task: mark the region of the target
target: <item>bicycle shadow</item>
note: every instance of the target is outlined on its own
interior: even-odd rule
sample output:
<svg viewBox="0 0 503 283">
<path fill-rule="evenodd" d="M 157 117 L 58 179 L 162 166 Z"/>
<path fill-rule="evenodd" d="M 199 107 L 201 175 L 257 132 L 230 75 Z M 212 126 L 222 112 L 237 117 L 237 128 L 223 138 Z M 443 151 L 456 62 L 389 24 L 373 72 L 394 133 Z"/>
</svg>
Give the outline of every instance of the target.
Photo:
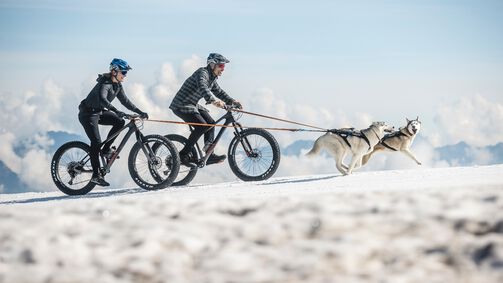
<svg viewBox="0 0 503 283">
<path fill-rule="evenodd" d="M 313 177 L 307 177 L 299 179 L 282 179 L 274 180 L 269 182 L 258 184 L 261 185 L 272 185 L 281 184 L 296 183 L 300 183 L 316 181 L 331 179 L 335 178 L 342 177 L 342 175 L 329 175 L 331 176 Z"/>
<path fill-rule="evenodd" d="M 24 204 L 45 202 L 54 201 L 59 201 L 79 199 L 84 199 L 103 198 L 116 196 L 125 195 L 135 194 L 149 192 L 140 188 L 128 188 L 126 189 L 116 189 L 112 190 L 104 191 L 91 192 L 85 195 L 77 196 L 70 196 L 66 195 L 45 197 L 38 197 L 27 199 L 16 200 L 12 200 L 0 202 L 0 204 Z"/>
</svg>

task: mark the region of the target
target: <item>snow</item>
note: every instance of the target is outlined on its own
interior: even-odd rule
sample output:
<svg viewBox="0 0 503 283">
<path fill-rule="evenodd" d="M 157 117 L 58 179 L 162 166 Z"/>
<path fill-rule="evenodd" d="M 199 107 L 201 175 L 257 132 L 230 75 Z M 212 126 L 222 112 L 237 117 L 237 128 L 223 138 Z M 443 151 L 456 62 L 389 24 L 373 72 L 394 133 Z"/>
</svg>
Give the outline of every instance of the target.
<svg viewBox="0 0 503 283">
<path fill-rule="evenodd" d="M 68 197 L 59 192 L 12 194 L 0 194 L 0 282 L 258 282 L 503 282 L 503 165 L 371 172 L 358 172 L 350 176 L 322 175 L 274 178 L 261 182 L 245 183 L 240 181 L 210 185 L 203 184 L 148 192 L 138 188 L 96 189 L 86 196 Z"/>
</svg>

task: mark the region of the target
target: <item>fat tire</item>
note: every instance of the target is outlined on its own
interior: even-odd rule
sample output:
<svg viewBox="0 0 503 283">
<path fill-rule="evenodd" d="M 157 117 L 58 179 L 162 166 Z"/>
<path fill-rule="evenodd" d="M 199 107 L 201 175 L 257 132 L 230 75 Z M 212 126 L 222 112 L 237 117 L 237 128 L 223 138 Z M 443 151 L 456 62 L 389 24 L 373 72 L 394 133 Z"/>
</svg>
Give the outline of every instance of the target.
<svg viewBox="0 0 503 283">
<path fill-rule="evenodd" d="M 280 153 L 280 148 L 275 138 L 267 131 L 263 129 L 254 128 L 250 128 L 242 131 L 239 136 L 235 136 L 232 140 L 229 146 L 228 152 L 229 160 L 228 158 L 229 165 L 234 174 L 240 179 L 244 181 L 260 181 L 265 180 L 269 178 L 274 175 L 279 166 L 281 154 Z M 269 144 L 272 150 L 273 156 L 271 164 L 267 170 L 263 173 L 257 176 L 252 176 L 248 175 L 242 171 L 239 167 L 237 163 L 235 154 L 237 146 L 241 145 L 239 140 L 245 138 L 252 135 L 257 135 L 263 137 Z"/>
<path fill-rule="evenodd" d="M 129 172 L 134 182 L 140 187 L 146 190 L 158 190 L 163 189 L 171 185 L 177 177 L 180 166 L 180 159 L 178 153 L 178 151 L 173 143 L 168 139 L 161 135 L 148 135 L 143 138 L 144 142 L 155 142 L 153 146 L 163 144 L 168 148 L 169 152 L 173 158 L 172 161 L 173 165 L 167 178 L 163 180 L 157 176 L 151 176 L 156 179 L 158 183 L 154 185 L 146 182 L 141 178 L 136 170 L 135 161 L 136 157 L 141 151 L 141 145 L 138 141 L 134 144 L 130 152 L 128 160 L 128 166 Z M 152 175 L 156 175 L 154 174 L 151 172 Z"/>
<path fill-rule="evenodd" d="M 181 186 L 188 185 L 195 177 L 197 173 L 198 169 L 197 167 L 190 170 L 185 177 L 178 181 L 173 182 L 172 186 Z M 175 134 L 169 134 L 164 136 L 175 143 L 181 143 L 184 147 L 188 140 L 188 139 L 183 136 Z M 198 156 L 197 150 L 194 146 L 191 150 L 192 156 Z"/>
<path fill-rule="evenodd" d="M 74 148 L 78 148 L 88 153 L 90 152 L 90 146 L 84 142 L 78 141 L 73 141 L 66 143 L 57 149 L 53 156 L 51 163 L 51 174 L 53 181 L 59 190 L 68 195 L 84 195 L 90 192 L 96 185 L 96 184 L 90 182 L 85 186 L 82 189 L 76 190 L 69 188 L 59 177 L 58 171 L 60 160 L 64 153 L 70 149 Z"/>
</svg>

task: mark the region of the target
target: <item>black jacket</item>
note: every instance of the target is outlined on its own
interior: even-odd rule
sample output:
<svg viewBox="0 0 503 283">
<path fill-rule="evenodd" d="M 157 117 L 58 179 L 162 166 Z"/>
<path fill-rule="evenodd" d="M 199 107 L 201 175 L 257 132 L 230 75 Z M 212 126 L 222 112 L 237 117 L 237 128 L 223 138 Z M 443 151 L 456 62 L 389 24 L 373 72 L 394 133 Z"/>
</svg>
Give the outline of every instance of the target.
<svg viewBox="0 0 503 283">
<path fill-rule="evenodd" d="M 126 96 L 123 88 L 121 83 L 116 83 L 112 82 L 111 74 L 108 73 L 98 75 L 97 83 L 85 99 L 81 103 L 79 107 L 80 111 L 96 112 L 100 112 L 106 110 L 110 110 L 115 112 L 119 111 L 110 103 L 117 97 L 122 104 L 128 109 L 137 113 L 141 112 Z"/>
</svg>

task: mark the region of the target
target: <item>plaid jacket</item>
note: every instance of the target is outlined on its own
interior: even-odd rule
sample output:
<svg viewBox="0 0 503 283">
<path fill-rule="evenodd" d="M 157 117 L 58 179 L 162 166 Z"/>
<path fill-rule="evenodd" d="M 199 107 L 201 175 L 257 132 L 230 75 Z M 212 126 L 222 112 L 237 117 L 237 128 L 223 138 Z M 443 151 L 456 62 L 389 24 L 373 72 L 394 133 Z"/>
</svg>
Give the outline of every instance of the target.
<svg viewBox="0 0 503 283">
<path fill-rule="evenodd" d="M 185 113 L 199 113 L 199 111 L 209 111 L 197 102 L 202 98 L 206 99 L 206 104 L 209 104 L 216 100 L 215 96 L 219 98 L 227 104 L 231 104 L 234 100 L 224 91 L 219 86 L 217 83 L 217 78 L 209 67 L 202 67 L 197 70 L 185 81 L 180 89 L 176 94 L 169 108 L 175 111 L 179 111 Z"/>
</svg>

